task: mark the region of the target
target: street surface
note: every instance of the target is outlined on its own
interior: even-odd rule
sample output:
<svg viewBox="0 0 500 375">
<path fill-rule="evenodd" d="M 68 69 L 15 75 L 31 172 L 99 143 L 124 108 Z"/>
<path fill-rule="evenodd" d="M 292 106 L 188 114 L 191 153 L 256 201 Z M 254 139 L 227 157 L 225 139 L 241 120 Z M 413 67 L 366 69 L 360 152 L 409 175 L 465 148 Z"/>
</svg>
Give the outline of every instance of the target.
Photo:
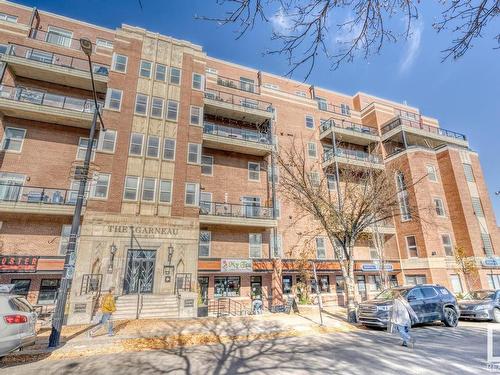
<svg viewBox="0 0 500 375">
<path fill-rule="evenodd" d="M 417 327 L 412 330 L 417 340 L 415 349 L 402 348 L 397 337 L 380 330 L 358 330 L 346 333 L 338 333 L 269 340 L 231 341 L 212 345 L 196 346 L 172 349 L 92 356 L 66 360 L 39 360 L 35 362 L 0 369 L 0 373 L 12 375 L 47 374 L 107 374 L 274 374 L 459 374 L 475 374 L 490 373 L 486 366 L 486 328 L 488 323 L 461 322 L 457 328 L 447 328 L 443 326 L 433 326 Z"/>
</svg>

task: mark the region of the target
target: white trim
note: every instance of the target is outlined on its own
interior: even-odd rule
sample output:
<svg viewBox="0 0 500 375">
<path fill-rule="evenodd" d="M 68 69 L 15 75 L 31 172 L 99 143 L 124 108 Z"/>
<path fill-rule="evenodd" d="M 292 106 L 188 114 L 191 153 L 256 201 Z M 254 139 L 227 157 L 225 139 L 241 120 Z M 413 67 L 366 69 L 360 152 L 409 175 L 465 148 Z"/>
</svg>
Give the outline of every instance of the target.
<svg viewBox="0 0 500 375">
<path fill-rule="evenodd" d="M 206 176 L 213 176 L 214 174 L 214 156 L 210 155 L 203 155 L 202 153 L 201 160 L 201 175 Z M 203 173 L 203 169 L 204 163 L 203 165 L 203 160 L 204 156 L 206 158 L 210 158 L 211 160 L 210 169 L 211 167 L 211 173 L 209 174 Z"/>
<path fill-rule="evenodd" d="M 24 142 L 26 138 L 27 129 L 10 126 L 6 126 L 4 129 L 4 132 L 0 146 L 1 146 L 1 150 L 7 153 L 21 153 L 23 148 Z M 7 129 L 9 129 L 18 130 L 23 132 L 20 149 L 18 150 L 14 150 L 6 149 L 5 146 L 6 137 Z"/>
<path fill-rule="evenodd" d="M 260 162 L 248 162 L 247 167 L 248 173 L 247 178 L 248 176 L 248 181 L 255 182 L 260 182 L 261 178 L 260 177 L 261 167 Z M 249 169 L 251 164 L 259 166 L 257 171 Z M 255 173 L 256 171 L 258 174 L 258 179 L 253 179 L 249 176 L 251 176 L 251 173 Z"/>
<path fill-rule="evenodd" d="M 198 207 L 199 205 L 199 187 L 200 187 L 199 183 L 191 182 L 185 182 L 185 194 L 184 205 L 188 207 Z M 195 187 L 195 193 L 194 191 L 195 198 L 195 202 L 192 204 L 190 204 L 186 203 L 187 193 L 187 186 L 189 185 L 194 185 Z"/>
<path fill-rule="evenodd" d="M 179 114 L 179 101 L 171 99 L 169 99 L 166 101 L 165 120 L 174 122 L 178 122 Z M 177 104 L 176 111 L 176 115 L 175 119 L 170 119 L 168 118 L 169 112 L 169 104 L 172 102 Z"/>
<path fill-rule="evenodd" d="M 200 255 L 200 246 L 201 242 L 199 239 L 198 250 L 198 256 L 202 258 L 210 257 L 211 255 L 211 246 L 212 240 L 211 235 L 212 231 L 208 230 L 201 230 L 199 231 L 200 235 L 201 238 L 201 232 L 209 233 L 208 248 L 208 254 L 206 255 Z"/>
<path fill-rule="evenodd" d="M 160 204 L 170 204 L 172 203 L 173 191 L 173 180 L 171 179 L 161 179 L 159 180 L 158 189 L 158 197 L 157 197 L 159 205 Z M 170 197 L 169 201 L 161 201 L 160 199 L 162 190 L 161 189 L 162 182 L 166 182 L 170 183 Z"/>
<path fill-rule="evenodd" d="M 205 77 L 203 74 L 195 72 L 193 72 L 192 75 L 192 84 L 191 86 L 192 90 L 199 91 L 204 91 L 205 83 Z M 201 77 L 201 83 L 200 81 L 201 88 L 195 88 L 194 85 L 195 80 L 194 79 L 195 75 Z"/>
<path fill-rule="evenodd" d="M 122 103 L 123 99 L 123 91 L 121 90 L 108 87 L 106 94 L 105 103 L 105 109 L 117 112 L 120 112 L 121 110 Z M 114 91 L 119 92 L 120 94 L 119 108 L 118 109 L 114 108 L 110 108 L 109 103 L 110 105 L 111 97 L 111 93 Z"/>
<path fill-rule="evenodd" d="M 160 151 L 162 143 L 161 141 L 161 137 L 154 135 L 148 135 L 146 143 L 146 150 L 145 154 L 146 158 L 157 159 L 160 157 Z M 151 139 L 154 139 L 155 137 L 158 141 L 157 152 L 156 156 L 151 156 L 147 153 L 149 153 L 150 143 L 149 143 Z"/>
<path fill-rule="evenodd" d="M 310 130 L 314 130 L 315 128 L 315 119 L 313 115 L 309 114 L 305 114 L 304 117 L 304 125 L 306 129 Z M 311 128 L 307 126 L 307 119 L 311 117 L 313 126 Z"/>
<path fill-rule="evenodd" d="M 416 236 L 414 235 L 408 235 L 404 237 L 407 251 L 407 255 L 409 259 L 414 259 L 419 257 L 419 253 Z M 409 247 L 408 240 L 409 237 L 413 237 L 415 241 L 415 247 L 417 255 L 416 257 L 411 255 Z"/>
<path fill-rule="evenodd" d="M 106 131 L 102 131 L 102 130 L 99 132 L 99 136 L 97 142 L 97 151 L 100 152 L 110 154 L 114 154 L 116 149 L 116 145 L 117 141 L 118 133 L 116 130 L 112 129 L 106 129 Z M 102 149 L 102 143 L 104 142 L 104 138 L 105 134 L 110 134 L 112 133 L 116 134 L 115 135 L 113 143 L 113 150 L 111 151 Z M 106 132 L 111 132 L 109 133 Z"/>
<path fill-rule="evenodd" d="M 202 150 L 201 144 L 195 143 L 188 143 L 187 152 L 187 164 L 201 165 L 201 148 Z M 197 146 L 197 158 L 196 162 L 193 162 L 189 160 L 190 150 L 190 146 L 193 146 Z"/>
<path fill-rule="evenodd" d="M 116 53 L 117 52 L 113 52 L 111 68 L 111 71 L 123 74 L 125 74 L 127 73 L 128 65 L 128 56 Z M 117 56 L 125 57 L 125 70 L 123 71 L 117 70 L 115 69 L 116 59 Z"/>
<path fill-rule="evenodd" d="M 136 93 L 136 98 L 134 106 L 134 114 L 140 116 L 148 116 L 149 102 L 149 96 L 145 94 L 141 93 Z M 147 98 L 146 99 L 145 109 L 144 113 L 137 112 L 137 108 L 138 98 L 139 96 Z"/>
<path fill-rule="evenodd" d="M 163 139 L 162 157 L 161 155 L 163 161 L 168 161 L 170 162 L 175 161 L 176 155 L 176 140 L 175 138 L 171 138 L 167 137 Z M 174 142 L 173 154 L 173 158 L 171 159 L 166 159 L 164 156 L 165 146 L 165 142 L 168 140 L 170 140 Z"/>
<path fill-rule="evenodd" d="M 447 211 L 445 207 L 444 202 L 442 198 L 437 196 L 435 196 L 431 199 L 433 199 L 434 207 L 435 212 L 438 217 L 445 218 L 447 217 L 446 212 Z M 443 213 L 442 215 L 438 214 L 437 209 L 436 201 L 440 201 Z"/>
<path fill-rule="evenodd" d="M 123 201 L 136 202 L 138 199 L 139 192 L 139 188 L 141 183 L 141 178 L 138 176 L 132 176 L 126 175 L 125 177 L 124 186 L 123 197 Z M 135 199 L 125 198 L 125 195 L 127 190 L 126 183 L 128 178 L 134 178 L 138 181 L 137 182 L 135 189 Z"/>
<path fill-rule="evenodd" d="M 195 126 L 203 126 L 203 107 L 198 106 L 190 105 L 189 118 L 189 124 Z M 199 111 L 199 116 L 198 114 L 199 119 L 198 123 L 194 123 L 190 120 L 192 120 L 192 112 L 194 108 L 197 108 Z"/>
<path fill-rule="evenodd" d="M 92 181 L 90 192 L 89 199 L 98 200 L 107 200 L 109 195 L 109 191 L 111 182 L 111 175 L 110 173 L 94 172 L 93 177 L 93 183 Z M 96 197 L 95 194 L 95 189 L 97 184 L 98 178 L 100 175 L 104 175 L 108 176 L 108 182 L 106 188 L 106 192 L 105 197 Z"/>
<path fill-rule="evenodd" d="M 139 70 L 138 74 L 139 78 L 150 79 L 151 79 L 153 70 L 153 62 L 148 60 L 141 59 L 139 65 Z M 147 77 L 141 75 L 142 68 L 142 64 L 145 63 L 149 63 L 150 65 L 149 72 L 149 76 Z"/>
<path fill-rule="evenodd" d="M 142 180 L 141 188 L 141 192 L 140 201 L 142 202 L 146 202 L 153 203 L 156 201 L 157 185 L 157 179 L 153 177 L 143 177 Z M 145 181 L 147 180 L 151 180 L 154 182 L 153 191 L 153 196 L 152 200 L 148 200 L 144 199 L 144 191 Z"/>
<path fill-rule="evenodd" d="M 252 259 L 257 259 L 262 258 L 262 233 L 249 233 L 248 241 L 249 247 L 249 258 Z M 259 252 L 260 252 L 259 256 L 252 256 L 252 245 L 250 240 L 251 236 L 258 236 L 259 239 L 260 237 L 260 247 Z M 255 246 L 257 246 L 256 244 Z"/>
<path fill-rule="evenodd" d="M 145 137 L 143 133 L 133 132 L 132 132 L 130 136 L 128 155 L 131 156 L 143 156 L 144 154 L 144 141 Z M 141 150 L 140 154 L 131 154 L 132 139 L 133 135 L 140 135 L 141 137 Z"/>
</svg>

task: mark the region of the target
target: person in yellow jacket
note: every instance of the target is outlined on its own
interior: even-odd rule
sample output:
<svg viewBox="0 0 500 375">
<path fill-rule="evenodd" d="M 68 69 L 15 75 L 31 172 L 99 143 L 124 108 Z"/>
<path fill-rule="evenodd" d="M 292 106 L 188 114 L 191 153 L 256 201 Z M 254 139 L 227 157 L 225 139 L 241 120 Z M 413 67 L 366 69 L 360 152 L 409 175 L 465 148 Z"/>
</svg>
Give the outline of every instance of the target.
<svg viewBox="0 0 500 375">
<path fill-rule="evenodd" d="M 115 299 L 113 294 L 115 289 L 112 286 L 107 293 L 102 298 L 101 304 L 101 308 L 102 316 L 100 321 L 93 329 L 89 331 L 89 336 L 91 337 L 103 326 L 107 323 L 108 325 L 108 336 L 114 336 L 113 325 L 111 319 L 112 314 L 116 311 Z"/>
</svg>

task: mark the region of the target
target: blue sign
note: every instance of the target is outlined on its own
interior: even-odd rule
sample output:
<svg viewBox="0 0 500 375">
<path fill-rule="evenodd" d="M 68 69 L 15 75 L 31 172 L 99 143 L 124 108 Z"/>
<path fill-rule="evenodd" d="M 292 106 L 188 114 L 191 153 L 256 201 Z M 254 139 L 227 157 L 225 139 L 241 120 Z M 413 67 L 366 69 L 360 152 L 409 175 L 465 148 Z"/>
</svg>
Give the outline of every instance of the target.
<svg viewBox="0 0 500 375">
<path fill-rule="evenodd" d="M 362 271 L 367 272 L 372 272 L 379 271 L 380 269 L 380 264 L 376 263 L 372 263 L 368 264 L 362 264 L 361 267 Z M 385 264 L 384 267 L 385 271 L 392 272 L 393 270 L 393 265 L 391 264 Z"/>
<path fill-rule="evenodd" d="M 500 267 L 500 257 L 487 257 L 489 258 L 484 258 L 482 261 L 482 265 L 486 267 Z"/>
</svg>

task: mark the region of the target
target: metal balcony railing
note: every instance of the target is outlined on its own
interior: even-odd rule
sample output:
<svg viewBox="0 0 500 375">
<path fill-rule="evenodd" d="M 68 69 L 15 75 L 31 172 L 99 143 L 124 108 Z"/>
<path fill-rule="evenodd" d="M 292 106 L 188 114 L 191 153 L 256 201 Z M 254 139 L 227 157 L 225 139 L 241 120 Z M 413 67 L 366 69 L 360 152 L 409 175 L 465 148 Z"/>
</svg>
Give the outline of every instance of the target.
<svg viewBox="0 0 500 375">
<path fill-rule="evenodd" d="M 331 103 L 329 103 L 323 100 L 317 100 L 318 108 L 319 110 L 344 116 L 351 116 L 350 109 L 350 108 L 346 106 L 344 107 L 335 105 Z"/>
<path fill-rule="evenodd" d="M 466 141 L 466 136 L 462 134 L 456 132 L 433 126 L 426 125 L 419 122 L 406 119 L 399 117 L 384 126 L 381 130 L 381 133 L 384 134 L 397 127 L 401 126 L 405 126 L 425 131 L 434 134 L 460 140 Z"/>
<path fill-rule="evenodd" d="M 74 206 L 77 200 L 78 190 L 74 190 L 55 188 L 51 188 L 31 186 L 20 185 L 4 183 L 0 183 L 0 202 L 17 202 L 37 204 L 60 205 L 65 205 Z"/>
<path fill-rule="evenodd" d="M 336 156 L 339 157 L 370 163 L 381 164 L 382 160 L 380 156 L 376 155 L 369 154 L 363 151 L 354 150 L 339 148 L 337 148 Z M 333 148 L 323 153 L 323 162 L 327 161 L 333 158 L 334 154 Z"/>
<path fill-rule="evenodd" d="M 247 108 L 261 110 L 261 111 L 272 112 L 272 107 L 271 103 L 242 96 L 220 91 L 209 89 L 205 90 L 205 98 L 213 100 L 231 104 L 236 105 Z"/>
<path fill-rule="evenodd" d="M 221 86 L 248 92 L 252 93 L 259 94 L 259 87 L 255 83 L 243 81 L 241 80 L 236 80 L 229 78 L 221 76 L 217 76 L 217 84 Z"/>
<path fill-rule="evenodd" d="M 378 136 L 378 132 L 376 129 L 368 127 L 348 121 L 341 121 L 329 120 L 327 121 L 323 121 L 320 126 L 320 132 L 323 132 L 333 127 L 349 130 L 363 134 L 367 134 L 371 135 Z"/>
<path fill-rule="evenodd" d="M 243 218 L 262 219 L 273 219 L 273 209 L 269 207 L 256 206 L 252 205 L 223 203 L 212 202 L 208 201 L 201 201 L 199 211 L 200 215 L 208 215 Z"/>
<path fill-rule="evenodd" d="M 258 143 L 270 145 L 271 142 L 266 134 L 255 131 L 231 127 L 217 124 L 206 121 L 204 121 L 203 131 L 205 134 L 209 134 L 227 138 L 235 139 Z"/>
<path fill-rule="evenodd" d="M 63 54 L 55 53 L 18 44 L 10 43 L 10 47 L 7 51 L 8 55 L 19 57 L 34 61 L 40 62 L 51 65 L 65 67 L 88 72 L 89 68 L 87 60 L 73 57 Z M 94 63 L 92 65 L 94 75 L 108 76 L 109 72 L 109 65 Z"/>
<path fill-rule="evenodd" d="M 69 110 L 77 112 L 88 113 L 94 113 L 94 99 L 84 99 L 55 94 L 37 89 L 22 87 L 16 87 L 4 85 L 0 85 L 0 99 L 7 99 L 15 101 L 22 102 L 44 106 Z M 101 109 L 104 103 L 99 102 Z"/>
<path fill-rule="evenodd" d="M 55 30 L 46 31 L 32 28 L 29 33 L 29 38 L 40 41 L 59 46 L 76 50 L 81 50 L 80 42 L 79 39 L 75 39 L 66 35 L 62 32 Z M 93 44 L 93 49 L 95 49 L 95 44 Z"/>
</svg>

